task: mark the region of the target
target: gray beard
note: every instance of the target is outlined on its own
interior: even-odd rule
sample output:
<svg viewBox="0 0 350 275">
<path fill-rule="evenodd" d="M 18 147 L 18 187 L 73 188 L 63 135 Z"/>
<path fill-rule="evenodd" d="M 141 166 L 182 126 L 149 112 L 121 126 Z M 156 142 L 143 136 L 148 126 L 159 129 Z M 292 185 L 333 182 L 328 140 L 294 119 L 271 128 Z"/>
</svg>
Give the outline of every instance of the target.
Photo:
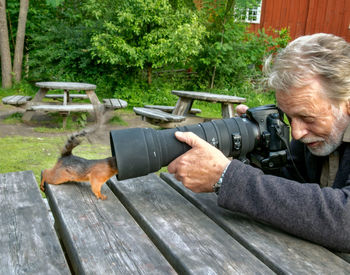
<svg viewBox="0 0 350 275">
<path fill-rule="evenodd" d="M 317 148 L 308 148 L 311 153 L 317 156 L 327 156 L 331 154 L 333 152 L 341 145 L 345 131 L 350 122 L 350 118 L 347 114 L 343 113 L 337 108 L 333 108 L 337 110 L 333 110 L 333 111 L 338 114 L 336 116 L 336 120 L 334 124 L 328 139 L 328 141 L 324 140 L 323 141 L 323 145 Z"/>
</svg>

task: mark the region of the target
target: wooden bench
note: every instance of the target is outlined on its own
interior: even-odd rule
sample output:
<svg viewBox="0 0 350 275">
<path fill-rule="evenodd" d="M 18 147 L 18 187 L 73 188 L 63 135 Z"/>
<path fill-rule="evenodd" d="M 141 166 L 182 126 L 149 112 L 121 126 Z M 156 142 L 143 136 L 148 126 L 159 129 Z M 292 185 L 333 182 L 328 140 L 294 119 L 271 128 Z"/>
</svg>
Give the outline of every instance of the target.
<svg viewBox="0 0 350 275">
<path fill-rule="evenodd" d="M 50 112 L 71 112 L 69 111 L 78 112 L 92 112 L 94 109 L 92 104 L 82 104 L 76 105 L 78 104 L 70 105 L 52 105 L 48 104 L 46 105 L 34 105 L 30 106 L 27 110 L 41 111 Z"/>
<path fill-rule="evenodd" d="M 157 120 L 161 122 L 180 122 L 185 120 L 187 118 L 184 116 L 174 115 L 170 113 L 161 110 L 155 109 L 146 108 L 138 107 L 134 107 L 133 109 L 136 114 L 142 116 L 143 119 Z"/>
<path fill-rule="evenodd" d="M 12 173 L 0 174 L 0 244 L 0 258 L 1 274 L 70 274 L 70 270 L 54 228 L 50 221 L 47 208 L 41 196 L 36 180 L 32 171 L 21 171 Z"/>
<path fill-rule="evenodd" d="M 33 98 L 31 96 L 13 95 L 12 96 L 8 96 L 3 98 L 2 100 L 3 104 L 7 104 L 17 106 L 23 105 L 25 104 Z"/>
<path fill-rule="evenodd" d="M 175 106 L 158 105 L 144 105 L 145 108 L 156 109 L 169 113 L 172 113 L 174 111 L 175 107 Z M 201 113 L 201 109 L 191 108 L 192 109 L 188 112 L 192 114 L 197 114 Z"/>
<path fill-rule="evenodd" d="M 93 104 L 69 104 L 65 105 L 49 104 L 43 105 L 39 104 L 37 105 L 33 105 L 29 107 L 28 106 L 28 110 L 40 111 L 51 112 L 90 112 L 94 111 L 94 109 Z M 103 99 L 105 111 L 107 109 L 115 109 L 124 108 L 127 106 L 127 102 L 119 99 Z"/>
<path fill-rule="evenodd" d="M 114 99 L 103 99 L 104 105 L 106 109 L 110 109 L 114 110 L 117 109 L 126 108 L 127 106 L 127 102 L 123 100 L 119 99 L 116 99 L 112 98 Z"/>
</svg>

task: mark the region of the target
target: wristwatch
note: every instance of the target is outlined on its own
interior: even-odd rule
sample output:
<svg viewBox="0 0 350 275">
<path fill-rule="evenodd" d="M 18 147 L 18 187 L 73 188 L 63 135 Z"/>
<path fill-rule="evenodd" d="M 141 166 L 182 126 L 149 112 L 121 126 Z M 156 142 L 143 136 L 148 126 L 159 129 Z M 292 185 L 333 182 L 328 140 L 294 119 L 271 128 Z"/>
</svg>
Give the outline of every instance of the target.
<svg viewBox="0 0 350 275">
<path fill-rule="evenodd" d="M 221 176 L 218 181 L 219 182 L 216 182 L 213 186 L 213 190 L 218 196 L 219 192 L 219 191 L 221 187 L 225 173 L 227 169 L 228 166 L 228 164 L 222 173 Z"/>
</svg>

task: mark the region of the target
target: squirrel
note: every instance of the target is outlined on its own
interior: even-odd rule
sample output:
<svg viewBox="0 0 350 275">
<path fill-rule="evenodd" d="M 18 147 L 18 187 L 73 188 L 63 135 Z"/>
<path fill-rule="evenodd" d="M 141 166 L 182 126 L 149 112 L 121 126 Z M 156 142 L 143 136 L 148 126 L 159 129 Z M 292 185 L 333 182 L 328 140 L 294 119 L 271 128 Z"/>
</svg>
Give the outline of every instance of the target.
<svg viewBox="0 0 350 275">
<path fill-rule="evenodd" d="M 42 170 L 40 189 L 44 192 L 45 190 L 44 183 L 51 184 L 61 184 L 67 182 L 84 182 L 89 181 L 91 185 L 91 190 L 97 198 L 103 200 L 107 199 L 107 196 L 101 194 L 101 187 L 107 180 L 118 173 L 117 163 L 115 157 L 110 157 L 103 159 L 90 160 L 76 156 L 72 154 L 73 149 L 81 143 L 80 137 L 86 136 L 90 131 L 83 130 L 83 131 L 71 135 L 67 140 L 65 145 L 61 151 L 61 155 L 57 161 L 53 168 Z"/>
</svg>

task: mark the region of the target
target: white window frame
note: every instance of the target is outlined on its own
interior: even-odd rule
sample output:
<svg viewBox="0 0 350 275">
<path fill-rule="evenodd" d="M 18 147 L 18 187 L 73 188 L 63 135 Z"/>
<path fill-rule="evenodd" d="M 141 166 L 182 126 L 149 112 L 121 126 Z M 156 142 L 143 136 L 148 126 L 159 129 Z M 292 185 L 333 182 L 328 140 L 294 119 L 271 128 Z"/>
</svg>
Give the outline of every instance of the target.
<svg viewBox="0 0 350 275">
<path fill-rule="evenodd" d="M 261 0 L 259 5 L 255 7 L 246 9 L 245 22 L 250 23 L 256 24 L 260 24 L 261 13 L 262 1 L 263 0 Z"/>
<path fill-rule="evenodd" d="M 264 0 L 261 0 L 258 6 L 257 6 L 250 8 L 243 9 L 243 11 L 239 17 L 241 18 L 237 20 L 240 20 L 247 23 L 256 24 L 260 24 L 261 15 L 262 1 Z"/>
</svg>

